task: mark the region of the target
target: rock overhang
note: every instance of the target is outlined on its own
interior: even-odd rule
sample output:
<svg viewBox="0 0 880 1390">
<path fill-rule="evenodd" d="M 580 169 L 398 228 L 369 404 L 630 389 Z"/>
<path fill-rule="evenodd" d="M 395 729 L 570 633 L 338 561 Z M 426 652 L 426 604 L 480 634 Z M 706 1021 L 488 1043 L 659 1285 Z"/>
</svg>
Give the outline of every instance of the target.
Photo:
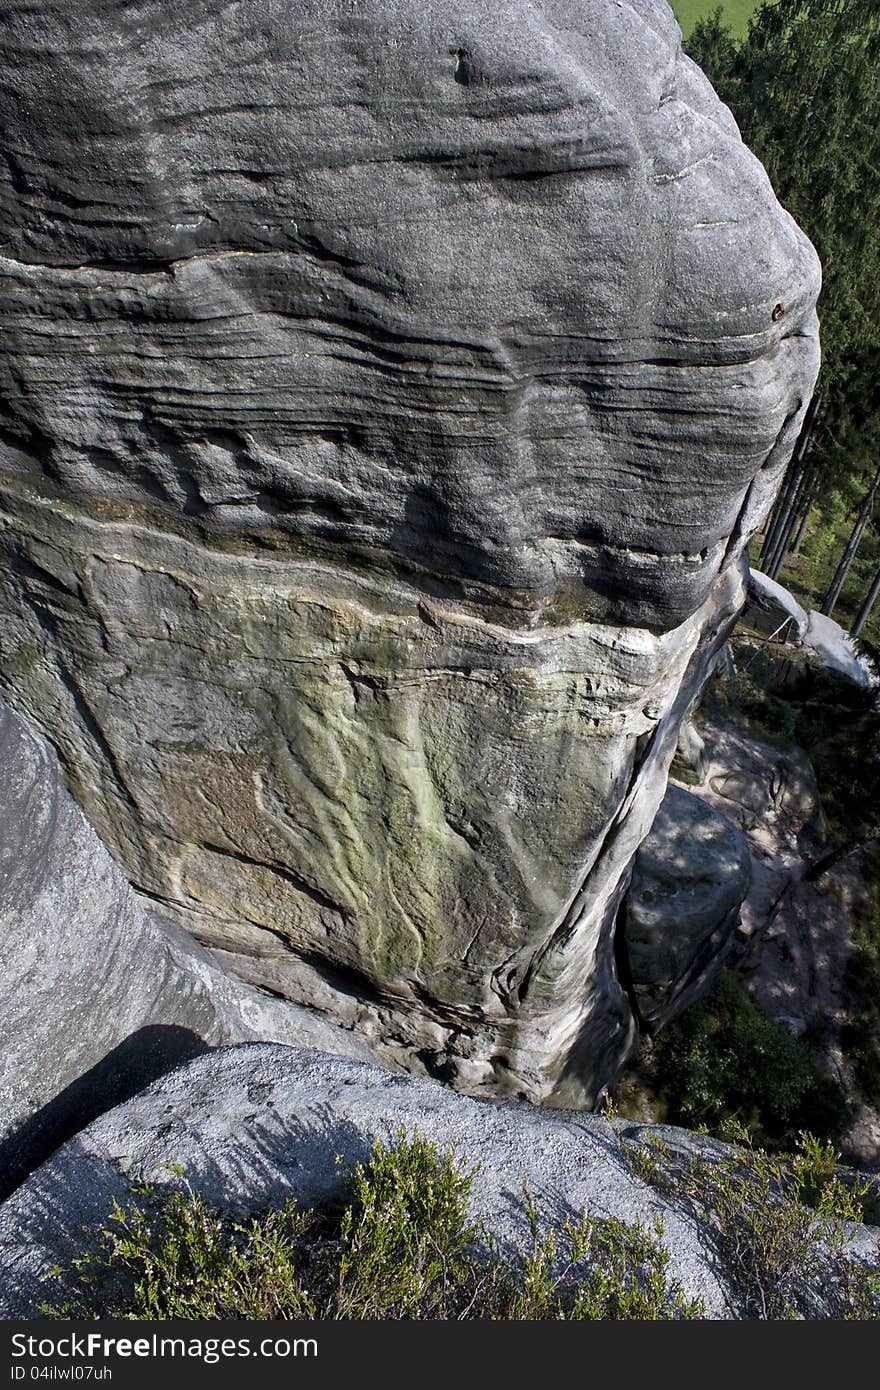
<svg viewBox="0 0 880 1390">
<path fill-rule="evenodd" d="M 3 239 L 2 488 L 5 631 L 0 635 L 0 672 L 11 701 L 54 737 L 74 790 L 129 875 L 256 981 L 378 1032 L 416 1066 L 450 1068 L 457 1085 L 547 1095 L 576 1052 L 581 1074 L 566 1099 L 593 1098 L 633 1041 L 632 1012 L 616 971 L 613 921 L 631 859 L 660 802 L 678 723 L 742 602 L 742 553 L 788 458 L 815 377 L 817 262 L 706 81 L 683 54 L 665 4 L 442 5 L 351 6 L 269 0 L 234 11 L 211 0 L 168 27 L 163 0 L 127 5 L 57 3 L 12 5 L 0 50 L 0 98 L 12 135 L 0 198 Z"/>
<path fill-rule="evenodd" d="M 157 0 L 132 19 L 112 5 L 46 6 L 47 28 L 34 29 L 32 7 L 12 7 L 5 107 L 14 115 L 27 74 L 28 119 L 19 116 L 4 237 L 8 313 L 28 352 L 36 297 L 48 315 L 84 325 L 57 342 L 53 438 L 65 489 L 181 520 L 201 535 L 237 536 L 282 556 L 303 547 L 355 566 L 402 567 L 414 580 L 523 621 L 560 616 L 673 628 L 706 598 L 754 478 L 789 449 L 816 374 L 818 262 L 701 74 L 681 51 L 677 27 L 660 5 L 507 5 L 503 14 L 471 5 L 363 7 L 261 3 L 260 15 L 208 5 L 179 36 L 164 29 Z M 77 53 L 103 33 L 106 51 L 81 73 Z M 70 186 L 92 151 L 87 198 Z M 100 340 L 119 337 L 111 372 Z"/>
</svg>

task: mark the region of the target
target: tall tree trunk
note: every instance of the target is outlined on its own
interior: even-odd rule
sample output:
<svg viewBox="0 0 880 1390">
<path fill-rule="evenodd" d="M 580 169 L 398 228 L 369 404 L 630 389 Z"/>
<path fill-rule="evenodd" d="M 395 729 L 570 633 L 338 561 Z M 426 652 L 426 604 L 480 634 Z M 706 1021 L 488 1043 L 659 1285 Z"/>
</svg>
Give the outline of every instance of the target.
<svg viewBox="0 0 880 1390">
<path fill-rule="evenodd" d="M 788 518 L 793 497 L 800 478 L 800 465 L 796 454 L 792 458 L 778 495 L 760 553 L 760 564 L 762 572 L 769 574 L 778 546 L 779 538 Z"/>
<path fill-rule="evenodd" d="M 873 481 L 865 497 L 852 533 L 821 609 L 822 614 L 831 615 L 836 604 L 863 535 L 871 516 L 875 499 L 880 485 L 880 467 L 879 465 Z"/>
<path fill-rule="evenodd" d="M 792 520 L 803 494 L 807 457 L 821 409 L 822 395 L 818 393 L 812 398 L 805 415 L 788 470 L 777 500 L 761 552 L 760 561 L 762 569 L 769 577 L 775 578 L 781 567 L 794 526 Z"/>
<path fill-rule="evenodd" d="M 797 485 L 787 507 L 787 517 L 778 532 L 766 571 L 771 578 L 776 579 L 793 543 L 793 539 L 803 507 L 808 496 L 812 496 L 818 483 L 818 466 L 814 457 L 808 457 L 811 436 L 807 435 L 800 457 L 800 467 Z"/>
<path fill-rule="evenodd" d="M 879 568 L 863 603 L 852 629 L 852 636 L 859 636 L 863 629 L 873 606 L 880 592 L 880 568 Z"/>
<path fill-rule="evenodd" d="M 810 487 L 805 503 L 801 520 L 792 543 L 791 552 L 795 556 L 799 555 L 815 503 L 816 485 Z"/>
<path fill-rule="evenodd" d="M 802 463 L 798 484 L 788 508 L 786 520 L 779 533 L 767 572 L 770 578 L 776 580 L 789 550 L 794 532 L 797 526 L 802 503 L 810 482 L 810 470 Z"/>
</svg>

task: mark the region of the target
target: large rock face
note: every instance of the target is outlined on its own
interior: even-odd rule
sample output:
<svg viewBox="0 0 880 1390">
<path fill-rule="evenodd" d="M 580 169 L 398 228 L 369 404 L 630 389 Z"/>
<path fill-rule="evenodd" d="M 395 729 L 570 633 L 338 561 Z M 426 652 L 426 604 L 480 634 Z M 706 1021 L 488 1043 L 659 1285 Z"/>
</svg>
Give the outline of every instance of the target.
<svg viewBox="0 0 880 1390">
<path fill-rule="evenodd" d="M 73 791 L 133 883 L 254 980 L 364 1030 L 383 1052 L 465 1087 L 589 1104 L 626 1056 L 636 1025 L 615 961 L 614 917 L 631 860 L 660 803 L 679 725 L 743 599 L 741 550 L 772 497 L 815 380 L 817 262 L 703 76 L 681 52 L 679 31 L 663 0 L 561 0 L 488 7 L 470 1 L 206 0 L 182 13 L 168 0 L 9 0 L 0 37 L 0 324 L 0 678 L 12 704 L 53 737 Z"/>
<path fill-rule="evenodd" d="M 227 975 L 193 940 L 147 913 L 62 784 L 53 752 L 0 701 L 0 1022 L 0 1199 L 58 1145 L 103 1111 L 134 1094 L 155 1077 L 215 1045 L 254 1040 L 290 1043 L 366 1059 L 370 1054 L 352 1036 L 297 1006 L 268 996 Z"/>
</svg>

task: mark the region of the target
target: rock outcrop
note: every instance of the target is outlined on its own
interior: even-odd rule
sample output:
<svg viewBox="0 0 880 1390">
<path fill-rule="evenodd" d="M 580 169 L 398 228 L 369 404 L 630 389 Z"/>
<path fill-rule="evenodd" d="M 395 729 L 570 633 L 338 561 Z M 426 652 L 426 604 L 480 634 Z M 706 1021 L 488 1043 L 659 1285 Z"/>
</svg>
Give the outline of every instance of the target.
<svg viewBox="0 0 880 1390">
<path fill-rule="evenodd" d="M 807 631 L 809 619 L 808 613 L 785 587 L 760 571 L 750 570 L 748 579 L 747 600 L 741 616 L 742 624 L 778 641 L 785 642 L 790 640 L 803 641 Z"/>
<path fill-rule="evenodd" d="M 598 1216 L 643 1221 L 648 1227 L 662 1211 L 671 1255 L 671 1275 L 705 1298 L 710 1315 L 727 1311 L 725 1290 L 713 1268 L 711 1249 L 697 1221 L 675 1211 L 632 1175 L 608 1122 L 597 1116 L 575 1116 L 512 1103 L 480 1101 L 458 1096 L 442 1086 L 349 1061 L 288 1048 L 247 1046 L 213 1052 L 155 1083 L 131 1101 L 100 1118 L 53 1157 L 0 1208 L 0 1317 L 35 1316 L 40 1303 L 63 1294 L 63 1283 L 45 1282 L 50 1270 L 83 1252 L 84 1227 L 105 1221 L 113 1200 L 130 1202 L 132 1186 L 147 1182 L 166 1189 L 179 1185 L 172 1168 L 183 1169 L 187 1183 L 218 1205 L 253 1213 L 291 1197 L 304 1206 L 324 1207 L 341 1193 L 346 1165 L 367 1159 L 375 1138 L 389 1145 L 401 1130 L 416 1130 L 444 1150 L 450 1146 L 463 1170 L 477 1168 L 472 1215 L 486 1224 L 504 1250 L 530 1248 L 530 1234 L 522 1201 L 524 1181 L 546 1221 L 577 1217 L 584 1208 Z"/>
<path fill-rule="evenodd" d="M 812 659 L 827 672 L 840 676 L 866 691 L 878 685 L 878 675 L 866 660 L 861 657 L 850 634 L 833 619 L 817 611 L 811 610 L 804 641 Z"/>
<path fill-rule="evenodd" d="M 735 825 L 697 796 L 670 785 L 650 832 L 636 855 L 630 887 L 621 910 L 622 933 L 631 990 L 643 1029 L 653 1032 L 671 1020 L 699 996 L 716 975 L 730 949 L 751 880 L 751 859 L 747 843 Z"/>
<path fill-rule="evenodd" d="M 533 1238 L 523 1200 L 523 1183 L 537 1207 L 541 1226 L 589 1216 L 641 1223 L 650 1231 L 658 1218 L 669 1255 L 668 1279 L 678 1281 L 689 1298 L 703 1298 L 706 1317 L 744 1317 L 755 1297 L 722 1253 L 712 1221 L 695 1203 L 680 1199 L 664 1182 L 653 1186 L 637 1176 L 627 1151 L 656 1137 L 653 1127 L 513 1103 L 470 1099 L 439 1085 L 352 1061 L 291 1048 L 249 1045 L 216 1051 L 189 1063 L 99 1119 L 52 1157 L 0 1208 L 0 1317 L 34 1317 L 42 1303 L 64 1298 L 66 1279 L 50 1277 L 55 1266 L 63 1269 L 88 1246 L 85 1229 L 106 1223 L 113 1201 L 143 1203 L 136 1190 L 145 1182 L 165 1191 L 187 1185 L 217 1205 L 246 1215 L 294 1198 L 300 1206 L 322 1208 L 343 1195 L 347 1167 L 367 1160 L 376 1138 L 387 1146 L 414 1131 L 451 1153 L 463 1171 L 475 1172 L 470 1215 L 492 1234 L 502 1255 L 533 1252 Z M 728 1145 L 663 1126 L 656 1130 L 674 1164 L 695 1154 L 711 1163 L 732 1153 Z M 848 1229 L 848 1254 L 877 1268 L 877 1229 L 854 1226 Z M 824 1251 L 821 1288 L 809 1290 L 813 1316 L 829 1315 L 821 1304 L 833 1294 L 832 1264 Z"/>
<path fill-rule="evenodd" d="M 705 743 L 695 725 L 691 710 L 682 723 L 679 730 L 675 754 L 670 767 L 670 776 L 680 782 L 690 785 L 698 784 L 704 780 L 707 765 Z"/>
<path fill-rule="evenodd" d="M 776 653 L 777 664 L 788 662 L 787 682 L 795 685 L 819 671 L 832 679 L 842 679 L 866 690 L 878 685 L 878 674 L 858 651 L 851 635 L 832 618 L 816 610 L 805 610 L 785 587 L 758 571 L 751 570 L 748 577 L 747 600 L 741 616 L 741 624 L 782 645 L 792 642 L 803 650 L 798 657 Z"/>
<path fill-rule="evenodd" d="M 253 1040 L 275 1041 L 363 1058 L 370 1056 L 354 1037 L 293 1004 L 274 999 L 228 976 L 191 938 L 145 911 L 61 782 L 54 753 L 0 702 L 0 1025 L 0 1200 L 52 1150 L 99 1114 L 136 1093 L 151 1080 L 211 1046 Z"/>
<path fill-rule="evenodd" d="M 256 0 L 244 7 L 206 0 L 184 18 L 167 0 L 8 0 L 0 42 L 0 328 L 0 681 L 12 705 L 54 740 L 72 792 L 135 887 L 251 980 L 357 1028 L 385 1056 L 465 1088 L 589 1105 L 617 1071 L 636 1033 L 632 1003 L 616 969 L 614 920 L 631 862 L 660 805 L 679 728 L 744 598 L 742 549 L 770 502 L 796 437 L 817 370 L 817 261 L 703 76 L 681 52 L 679 31 L 664 0 L 519 0 L 495 9 L 464 0 Z"/>
</svg>

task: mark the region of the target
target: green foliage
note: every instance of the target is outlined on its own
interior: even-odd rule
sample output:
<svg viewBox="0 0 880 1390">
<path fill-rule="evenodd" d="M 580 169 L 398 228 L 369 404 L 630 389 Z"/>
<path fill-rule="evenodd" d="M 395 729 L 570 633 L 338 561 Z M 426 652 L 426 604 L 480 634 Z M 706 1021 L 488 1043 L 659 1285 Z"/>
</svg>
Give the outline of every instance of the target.
<svg viewBox="0 0 880 1390">
<path fill-rule="evenodd" d="M 335 1316 L 350 1319 L 440 1318 L 474 1280 L 472 1252 L 481 1234 L 467 1222 L 473 1175 L 458 1172 L 450 1152 L 440 1156 L 432 1143 L 416 1135 L 410 1140 L 400 1133 L 397 1146 L 390 1150 L 377 1141 L 367 1166 L 358 1164 L 353 1175 L 353 1197 L 342 1215 L 337 1267 Z"/>
<path fill-rule="evenodd" d="M 857 1080 L 866 1100 L 876 1108 L 880 1108 L 880 951 L 880 850 L 874 848 L 865 854 L 864 890 L 855 905 L 852 938 L 852 951 L 847 964 L 844 982 L 850 1013 L 842 1038 L 844 1049 L 856 1073 Z"/>
<path fill-rule="evenodd" d="M 818 1070 L 807 1042 L 794 1037 L 753 1003 L 733 973 L 723 970 L 712 990 L 660 1033 L 653 1043 L 656 1062 L 655 1086 L 671 1122 L 694 1128 L 702 1125 L 717 1134 L 733 1119 L 748 1127 L 760 1142 L 777 1147 L 792 1147 L 799 1132 L 806 1129 L 831 1139 L 840 1136 L 848 1117 L 846 1101 L 838 1084 Z"/>
<path fill-rule="evenodd" d="M 852 948 L 844 976 L 844 998 L 848 1015 L 838 1038 L 865 1100 L 880 1108 L 880 853 L 874 843 L 880 836 L 880 714 L 873 706 L 875 694 L 844 685 L 825 685 L 815 677 L 783 696 L 773 692 L 773 660 L 764 665 L 756 661 L 712 697 L 721 704 L 724 712 L 768 740 L 790 746 L 795 742 L 807 751 L 816 776 L 830 847 L 819 859 L 819 867 L 831 858 L 859 851 L 861 887 L 856 879 L 848 917 Z M 836 1135 L 836 1126 L 828 1131 L 821 1112 L 801 1115 L 795 1124 Z M 709 1068 L 713 1045 L 710 1034 L 692 1043 L 696 1056 Z M 826 1085 L 824 1111 L 833 1118 L 838 1109 Z M 713 1108 L 717 1113 L 725 1068 L 721 1063 Z M 699 1014 L 671 1027 L 700 1029 Z M 827 892 L 831 882 L 816 873 L 816 886 Z M 662 1082 L 674 1094 L 673 1078 Z M 667 1046 L 667 1035 L 663 1035 L 659 1047 Z M 804 1077 L 799 1068 L 792 1078 Z"/>
<path fill-rule="evenodd" d="M 826 272 L 821 302 L 826 383 L 841 384 L 856 377 L 877 398 L 865 368 L 880 345 L 880 129 L 880 16 L 872 0 L 780 0 L 757 8 L 744 43 L 736 44 L 718 12 L 697 25 L 688 42 L 688 51 L 705 70 L 736 115 L 747 143 L 764 163 L 778 196 L 815 242 Z M 862 401 L 858 407 L 863 418 L 868 414 Z"/>
<path fill-rule="evenodd" d="M 143 1204 L 127 1210 L 114 1200 L 110 1221 L 96 1232 L 94 1247 L 75 1262 L 73 1271 L 81 1291 L 79 1298 L 44 1310 L 47 1316 L 198 1320 L 207 1319 L 314 1318 L 314 1303 L 301 1282 L 299 1267 L 302 1242 L 310 1226 L 310 1217 L 291 1203 L 243 1224 L 211 1206 L 197 1192 L 173 1192 L 158 1200 L 154 1191 L 145 1187 L 138 1194 Z"/>
<path fill-rule="evenodd" d="M 715 8 L 723 24 L 730 27 L 732 36 L 742 39 L 746 35 L 749 21 L 761 0 L 724 0 L 724 4 L 716 4 Z M 712 0 L 671 0 L 671 6 L 682 30 L 683 35 L 688 36 L 697 24 L 713 11 Z"/>
<path fill-rule="evenodd" d="M 216 1209 L 191 1190 L 161 1194 L 143 1187 L 129 1211 L 115 1203 L 109 1222 L 95 1233 L 93 1248 L 69 1270 L 80 1292 L 61 1307 L 44 1307 L 44 1316 L 143 1319 L 350 1319 L 675 1320 L 700 1318 L 706 1309 L 671 1278 L 660 1218 L 651 1225 L 588 1216 L 547 1225 L 527 1189 L 522 1197 L 531 1239 L 526 1253 L 502 1260 L 494 1244 L 468 1217 L 473 1179 L 425 1138 L 400 1131 L 392 1149 L 377 1143 L 368 1162 L 353 1169 L 346 1203 L 333 1217 L 300 1211 L 293 1202 L 243 1221 Z M 662 1143 L 622 1147 L 634 1172 L 698 1215 L 717 1247 L 727 1277 L 752 1316 L 876 1317 L 880 1311 L 880 1274 L 847 1254 L 847 1222 L 859 1220 L 868 1184 L 847 1188 L 839 1178 L 834 1150 L 808 1135 L 799 1136 L 793 1159 L 775 1158 L 751 1147 L 747 1133 L 736 1132 L 742 1146 L 724 1160 L 679 1162 Z"/>
<path fill-rule="evenodd" d="M 749 1315 L 766 1320 L 809 1315 L 815 1291 L 833 1302 L 832 1313 L 838 1317 L 873 1318 L 880 1314 L 880 1275 L 850 1262 L 841 1262 L 847 1235 L 844 1222 L 861 1219 L 859 1203 L 835 1177 L 823 1183 L 817 1193 L 811 1188 L 813 1163 L 809 1155 L 801 1169 L 761 1150 L 749 1147 L 717 1165 L 694 1163 L 683 1181 L 683 1190 L 715 1215 L 719 1245 L 726 1264 L 739 1288 L 747 1294 Z M 814 1200 L 809 1204 L 803 1200 L 808 1189 Z M 837 1261 L 837 1289 L 833 1277 Z"/>
<path fill-rule="evenodd" d="M 676 1166 L 667 1150 L 651 1154 L 652 1181 L 667 1197 L 694 1208 L 713 1235 L 725 1273 L 744 1301 L 746 1316 L 765 1320 L 823 1316 L 850 1320 L 875 1319 L 880 1315 L 880 1270 L 848 1253 L 849 1223 L 862 1222 L 871 1184 L 865 1181 L 848 1188 L 838 1175 L 836 1150 L 807 1133 L 798 1135 L 794 1156 L 772 1155 L 753 1145 L 747 1131 L 734 1126 L 732 1136 L 739 1146 L 723 1158 L 692 1157 Z"/>
<path fill-rule="evenodd" d="M 822 673 L 795 652 L 753 643 L 747 637 L 735 640 L 736 674 L 710 691 L 706 702 L 765 741 L 788 749 L 795 744 L 810 756 L 829 830 L 840 845 L 846 846 L 880 833 L 880 714 L 874 708 L 875 692 L 860 689 L 841 677 Z M 787 668 L 800 660 L 804 669 L 799 677 Z"/>
<path fill-rule="evenodd" d="M 160 1194 L 146 1187 L 137 1192 L 139 1204 L 126 1211 L 116 1202 L 108 1223 L 93 1233 L 92 1247 L 67 1271 L 79 1290 L 67 1303 L 43 1308 L 44 1316 L 145 1319 L 517 1319 L 677 1319 L 701 1316 L 702 1303 L 685 1297 L 679 1285 L 668 1280 L 669 1255 L 662 1243 L 663 1228 L 588 1216 L 543 1229 L 537 1206 L 527 1192 L 524 1199 L 533 1248 L 518 1259 L 502 1260 L 490 1238 L 468 1219 L 474 1173 L 459 1171 L 450 1152 L 441 1155 L 429 1140 L 400 1131 L 392 1149 L 376 1142 L 369 1161 L 352 1170 L 347 1201 L 335 1218 L 300 1211 L 293 1202 L 243 1222 L 215 1208 L 193 1191 Z"/>
<path fill-rule="evenodd" d="M 858 1179 L 850 1186 L 846 1185 L 840 1176 L 839 1165 L 840 1154 L 831 1143 L 807 1132 L 801 1132 L 798 1136 L 795 1152 L 786 1171 L 786 1182 L 790 1193 L 800 1204 L 811 1208 L 830 1220 L 860 1223 L 866 1219 L 869 1211 L 873 1212 L 874 1199 L 872 1185 L 867 1179 Z"/>
<path fill-rule="evenodd" d="M 542 1232 L 537 1208 L 527 1191 L 524 1196 L 532 1237 L 532 1250 L 513 1279 L 507 1278 L 507 1292 L 502 1305 L 504 1318 L 516 1320 L 689 1320 L 701 1317 L 705 1311 L 701 1299 L 687 1300 L 679 1284 L 668 1282 L 669 1253 L 662 1244 L 663 1226 L 657 1217 L 651 1230 L 640 1222 L 628 1223 L 613 1218 L 597 1221 L 584 1214 L 578 1224 L 568 1219 L 558 1228 Z"/>
<path fill-rule="evenodd" d="M 822 798 L 823 809 L 836 838 L 843 844 L 880 834 L 880 712 L 870 711 L 842 721 L 837 730 L 808 747 Z"/>
</svg>

